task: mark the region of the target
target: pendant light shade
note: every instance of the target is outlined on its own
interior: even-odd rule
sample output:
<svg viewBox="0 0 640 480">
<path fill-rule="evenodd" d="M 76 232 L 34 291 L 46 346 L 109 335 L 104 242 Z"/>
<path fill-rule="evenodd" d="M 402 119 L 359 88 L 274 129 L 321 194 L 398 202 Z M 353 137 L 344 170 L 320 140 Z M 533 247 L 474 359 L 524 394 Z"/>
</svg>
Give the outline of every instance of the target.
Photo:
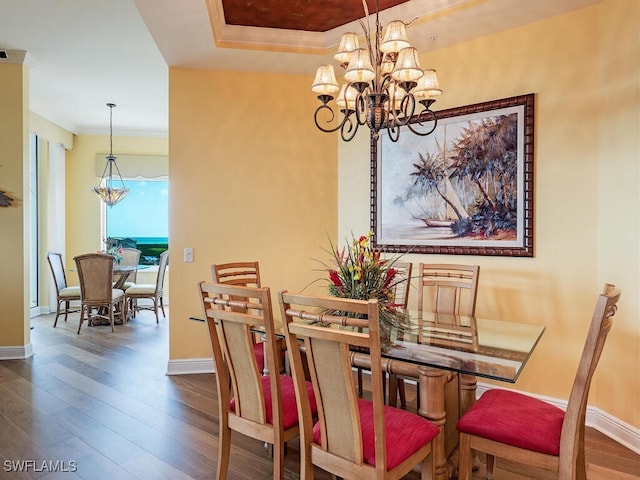
<svg viewBox="0 0 640 480">
<path fill-rule="evenodd" d="M 100 198 L 104 203 L 111 207 L 119 202 L 129 193 L 129 189 L 125 185 L 116 162 L 116 158 L 112 152 L 113 135 L 112 118 L 112 113 L 113 109 L 116 105 L 112 103 L 107 104 L 110 110 L 110 149 L 109 154 L 106 158 L 106 164 L 102 176 L 98 185 L 92 189 Z M 114 170 L 117 176 L 114 180 Z"/>
</svg>

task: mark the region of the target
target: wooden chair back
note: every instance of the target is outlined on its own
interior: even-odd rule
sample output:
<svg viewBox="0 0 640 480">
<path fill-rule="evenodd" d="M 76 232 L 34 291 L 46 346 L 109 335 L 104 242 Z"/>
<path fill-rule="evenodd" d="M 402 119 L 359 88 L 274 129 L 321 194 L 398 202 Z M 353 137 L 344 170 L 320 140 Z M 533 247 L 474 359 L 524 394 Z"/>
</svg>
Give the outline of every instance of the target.
<svg viewBox="0 0 640 480">
<path fill-rule="evenodd" d="M 383 396 L 383 379 L 378 300 L 374 299 L 365 301 L 331 297 L 318 297 L 280 292 L 279 301 L 284 322 L 287 345 L 295 383 L 301 427 L 301 478 L 313 478 L 313 465 L 317 466 L 339 477 L 351 479 L 397 479 L 405 475 L 421 462 L 427 470 L 426 460 L 431 450 L 431 440 L 438 432 L 437 427 L 411 413 L 385 406 Z M 388 465 L 387 431 L 392 425 L 425 434 L 425 439 L 412 453 L 393 465 Z M 352 357 L 357 351 L 369 353 L 372 385 L 371 402 L 359 399 L 352 371 Z M 308 367 L 318 407 L 318 421 L 315 428 L 312 424 L 309 403 L 305 395 L 305 363 Z M 388 421 L 389 417 L 399 412 L 404 420 Z M 363 431 L 370 432 L 365 438 Z"/>
<path fill-rule="evenodd" d="M 572 389 L 564 419 L 561 434 L 559 464 L 559 470 L 560 478 L 581 478 L 586 479 L 584 442 L 585 438 L 585 421 L 588 396 L 592 378 L 602 353 L 607 336 L 613 324 L 613 317 L 617 310 L 617 306 L 620 296 L 620 291 L 610 284 L 605 284 L 603 291 L 598 297 Z"/>
<path fill-rule="evenodd" d="M 221 264 L 215 264 L 211 266 L 212 277 L 214 283 L 226 284 L 250 287 L 261 287 L 259 262 L 255 261 L 253 262 L 236 262 Z"/>
<path fill-rule="evenodd" d="M 417 276 L 418 282 L 418 312 L 420 317 L 426 307 L 430 305 L 430 312 L 456 315 L 475 316 L 476 297 L 478 285 L 479 265 L 437 264 L 428 264 L 420 263 Z"/>
<path fill-rule="evenodd" d="M 280 375 L 263 376 L 255 357 L 253 347 L 253 331 L 264 331 L 264 344 L 267 351 L 266 360 L 270 372 L 279 372 L 275 359 L 277 354 L 270 292 L 269 288 L 257 288 L 200 282 L 199 287 L 202 308 L 206 319 L 214 357 L 220 419 L 220 444 L 217 479 L 226 478 L 230 451 L 230 429 L 274 445 L 274 478 L 283 478 L 284 442 L 298 435 L 298 425 L 285 430 L 283 419 L 283 401 Z M 268 411 L 270 403 L 273 411 Z"/>
<path fill-rule="evenodd" d="M 362 440 L 358 411 L 358 396 L 353 378 L 351 356 L 352 348 L 369 350 L 371 357 L 371 367 L 372 399 L 374 406 L 377 469 L 386 470 L 383 415 L 384 408 L 379 330 L 379 312 L 377 300 L 362 301 L 332 297 L 314 297 L 280 292 L 279 297 L 292 370 L 297 392 L 303 392 L 304 372 L 304 363 L 298 343 L 299 339 L 304 340 L 305 361 L 308 366 L 318 405 L 319 427 L 321 431 L 322 444 L 314 443 L 308 403 L 299 395 L 299 413 L 303 420 L 301 435 L 301 467 L 306 469 L 304 457 L 313 459 L 314 464 L 344 478 L 355 478 L 357 466 L 365 467 L 362 455 Z M 348 476 L 333 472 L 329 466 L 333 462 L 350 471 Z M 324 328 L 325 324 L 333 324 L 352 329 Z M 334 316 L 324 312 L 337 312 Z"/>
<path fill-rule="evenodd" d="M 215 283 L 257 288 L 261 287 L 259 262 L 255 261 L 235 262 L 211 265 L 211 269 L 213 281 Z M 261 369 L 265 372 L 270 371 L 264 360 L 265 354 L 260 335 L 254 333 L 254 353 Z"/>
</svg>

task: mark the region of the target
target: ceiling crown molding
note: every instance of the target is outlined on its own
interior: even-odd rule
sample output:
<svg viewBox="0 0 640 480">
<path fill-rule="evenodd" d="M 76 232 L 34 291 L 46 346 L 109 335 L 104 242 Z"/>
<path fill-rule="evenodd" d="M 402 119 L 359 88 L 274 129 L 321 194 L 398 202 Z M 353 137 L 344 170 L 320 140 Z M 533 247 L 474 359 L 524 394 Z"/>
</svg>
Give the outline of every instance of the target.
<svg viewBox="0 0 640 480">
<path fill-rule="evenodd" d="M 0 49 L 0 63 L 21 64 L 25 64 L 27 52 L 23 50 L 8 50 Z"/>
</svg>

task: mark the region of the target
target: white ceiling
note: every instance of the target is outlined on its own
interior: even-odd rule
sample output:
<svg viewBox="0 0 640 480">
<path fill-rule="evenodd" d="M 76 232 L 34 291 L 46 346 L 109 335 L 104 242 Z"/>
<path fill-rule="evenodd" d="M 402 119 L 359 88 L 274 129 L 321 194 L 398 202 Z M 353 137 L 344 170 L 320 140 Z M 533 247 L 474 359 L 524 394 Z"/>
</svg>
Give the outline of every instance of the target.
<svg viewBox="0 0 640 480">
<path fill-rule="evenodd" d="M 114 135 L 165 136 L 168 128 L 168 66 L 286 72 L 313 75 L 318 64 L 332 61 L 331 55 L 286 53 L 253 48 L 216 48 L 205 0 L 0 0 L 0 50 L 25 50 L 30 74 L 30 110 L 77 134 L 108 134 L 109 110 L 105 103 L 117 103 L 113 116 Z M 424 52 L 595 4 L 601 0 L 412 0 L 381 15 L 382 24 L 386 24 L 391 17 L 408 21 L 418 18 L 409 31 L 410 38 L 419 50 Z M 275 38 L 296 45 L 320 45 L 332 51 L 342 32 L 349 30 L 360 32 L 359 25 L 354 24 L 325 33 L 279 31 Z M 237 45 L 248 40 L 258 44 L 274 41 L 269 30 L 219 25 L 218 37 Z M 211 0 L 214 9 L 221 0 Z"/>
</svg>

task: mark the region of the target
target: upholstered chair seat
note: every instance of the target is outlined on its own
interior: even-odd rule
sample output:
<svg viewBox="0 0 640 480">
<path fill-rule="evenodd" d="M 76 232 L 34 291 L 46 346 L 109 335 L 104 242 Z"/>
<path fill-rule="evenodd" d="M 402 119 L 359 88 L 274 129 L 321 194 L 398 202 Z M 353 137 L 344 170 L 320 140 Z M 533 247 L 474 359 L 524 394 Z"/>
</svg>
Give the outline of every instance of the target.
<svg viewBox="0 0 640 480">
<path fill-rule="evenodd" d="M 585 456 L 585 422 L 587 402 L 591 381 L 602 352 L 616 312 L 620 293 L 613 285 L 606 284 L 597 301 L 568 403 L 566 412 L 542 400 L 512 391 L 495 389 L 485 392 L 478 401 L 463 414 L 457 424 L 460 435 L 459 450 L 459 480 L 471 480 L 472 452 L 478 451 L 486 453 L 486 479 L 493 479 L 496 457 L 555 472 L 559 480 L 587 480 Z"/>
</svg>

